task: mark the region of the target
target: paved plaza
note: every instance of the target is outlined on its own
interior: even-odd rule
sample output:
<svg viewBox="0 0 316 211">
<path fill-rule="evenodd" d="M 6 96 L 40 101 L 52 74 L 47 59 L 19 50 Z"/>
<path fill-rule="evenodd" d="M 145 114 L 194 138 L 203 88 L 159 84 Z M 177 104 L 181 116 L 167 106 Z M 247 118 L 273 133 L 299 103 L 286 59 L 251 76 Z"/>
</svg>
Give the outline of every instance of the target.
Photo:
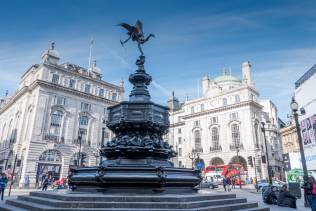
<svg viewBox="0 0 316 211">
<path fill-rule="evenodd" d="M 262 196 L 261 192 L 259 192 L 257 193 L 255 189 L 250 186 L 248 186 L 242 189 L 237 188 L 232 190 L 230 193 L 236 193 L 237 197 L 246 197 L 248 202 L 258 202 L 260 208 L 261 207 L 269 207 L 271 211 L 285 211 L 294 210 L 303 211 L 312 210 L 309 208 L 305 208 L 303 198 L 297 200 L 297 209 L 294 209 L 286 207 L 280 207 L 276 205 L 268 205 L 262 202 Z M 204 192 L 213 192 L 215 191 L 219 193 L 225 193 L 225 192 L 221 186 L 217 189 L 213 190 L 205 189 L 201 191 Z"/>
</svg>

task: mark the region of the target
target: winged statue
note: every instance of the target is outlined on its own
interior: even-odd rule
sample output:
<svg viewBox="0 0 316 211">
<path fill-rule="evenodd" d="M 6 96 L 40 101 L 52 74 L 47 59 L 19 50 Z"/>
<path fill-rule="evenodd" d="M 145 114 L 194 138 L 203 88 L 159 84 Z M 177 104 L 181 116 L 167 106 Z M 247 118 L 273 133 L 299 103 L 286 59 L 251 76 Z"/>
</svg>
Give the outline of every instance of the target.
<svg viewBox="0 0 316 211">
<path fill-rule="evenodd" d="M 120 26 L 124 28 L 128 31 L 127 34 L 129 37 L 125 40 L 124 41 L 120 40 L 121 44 L 122 45 L 123 45 L 131 39 L 136 42 L 138 43 L 138 48 L 141 54 L 142 57 L 144 54 L 142 50 L 141 45 L 148 41 L 151 37 L 155 37 L 155 35 L 154 34 L 150 34 L 145 38 L 143 31 L 143 26 L 140 20 L 137 20 L 134 26 L 128 25 L 130 24 L 125 23 L 117 24 Z"/>
</svg>

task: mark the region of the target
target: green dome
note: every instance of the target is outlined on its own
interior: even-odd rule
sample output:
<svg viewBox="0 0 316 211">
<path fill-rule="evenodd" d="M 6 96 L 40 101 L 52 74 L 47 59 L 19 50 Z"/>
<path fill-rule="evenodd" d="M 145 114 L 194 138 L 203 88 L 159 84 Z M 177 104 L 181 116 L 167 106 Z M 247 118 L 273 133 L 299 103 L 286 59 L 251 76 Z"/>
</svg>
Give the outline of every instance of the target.
<svg viewBox="0 0 316 211">
<path fill-rule="evenodd" d="M 219 83 L 231 83 L 229 82 L 237 83 L 241 83 L 241 80 L 238 78 L 234 76 L 226 74 L 224 74 L 224 75 L 216 77 L 214 80 L 214 82 Z"/>
</svg>

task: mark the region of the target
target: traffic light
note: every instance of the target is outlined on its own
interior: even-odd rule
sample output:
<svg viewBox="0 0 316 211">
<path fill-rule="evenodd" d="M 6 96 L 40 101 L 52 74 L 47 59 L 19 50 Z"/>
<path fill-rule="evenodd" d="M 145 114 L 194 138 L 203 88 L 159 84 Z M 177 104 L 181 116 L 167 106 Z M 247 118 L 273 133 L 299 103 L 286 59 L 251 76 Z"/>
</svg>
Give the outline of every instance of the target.
<svg viewBox="0 0 316 211">
<path fill-rule="evenodd" d="M 248 156 L 248 165 L 251 165 L 249 166 L 253 167 L 253 161 L 252 156 Z"/>
</svg>

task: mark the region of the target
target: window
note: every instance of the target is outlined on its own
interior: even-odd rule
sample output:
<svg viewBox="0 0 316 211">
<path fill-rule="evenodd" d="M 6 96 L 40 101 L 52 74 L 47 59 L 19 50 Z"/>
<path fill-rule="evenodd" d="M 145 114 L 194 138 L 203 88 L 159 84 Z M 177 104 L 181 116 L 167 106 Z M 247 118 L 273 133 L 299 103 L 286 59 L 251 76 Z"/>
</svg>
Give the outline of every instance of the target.
<svg viewBox="0 0 316 211">
<path fill-rule="evenodd" d="M 84 111 L 91 111 L 91 104 L 82 102 L 81 105 L 81 110 Z"/>
<path fill-rule="evenodd" d="M 230 120 L 237 120 L 238 118 L 238 112 L 233 112 L 235 113 L 231 113 L 230 116 Z"/>
<path fill-rule="evenodd" d="M 195 146 L 195 150 L 198 152 L 202 152 L 201 141 L 201 135 L 199 130 L 196 130 L 194 133 Z"/>
<path fill-rule="evenodd" d="M 201 104 L 200 107 L 201 111 L 204 111 L 204 104 Z"/>
<path fill-rule="evenodd" d="M 88 124 L 88 117 L 86 116 L 80 116 L 79 122 L 80 126 L 87 126 Z"/>
<path fill-rule="evenodd" d="M 87 84 L 85 86 L 85 91 L 86 93 L 90 93 L 91 85 Z"/>
<path fill-rule="evenodd" d="M 239 95 L 235 95 L 235 103 L 239 103 L 240 101 L 240 96 Z"/>
<path fill-rule="evenodd" d="M 218 122 L 218 117 L 211 117 L 210 120 L 211 124 L 217 124 Z"/>
<path fill-rule="evenodd" d="M 77 82 L 73 79 L 70 79 L 69 84 L 69 88 L 75 88 L 75 83 Z"/>
<path fill-rule="evenodd" d="M 117 101 L 117 93 L 113 93 L 112 96 L 112 101 Z"/>
<path fill-rule="evenodd" d="M 178 137 L 178 144 L 182 144 L 182 138 L 180 137 Z"/>
<path fill-rule="evenodd" d="M 233 146 L 237 147 L 240 146 L 240 136 L 239 125 L 237 124 L 232 124 L 231 126 L 232 138 Z"/>
<path fill-rule="evenodd" d="M 255 122 L 254 126 L 255 132 L 255 147 L 258 148 L 259 148 L 259 138 L 258 136 L 259 132 L 258 134 L 259 126 L 258 122 Z"/>
<path fill-rule="evenodd" d="M 104 97 L 104 89 L 100 89 L 99 92 L 99 96 Z"/>
<path fill-rule="evenodd" d="M 54 104 L 57 105 L 66 105 L 66 98 L 59 96 L 55 96 L 54 99 Z"/>
<path fill-rule="evenodd" d="M 213 127 L 211 130 L 212 140 L 212 144 L 215 149 L 218 149 L 219 147 L 219 132 L 217 127 Z"/>
<path fill-rule="evenodd" d="M 60 130 L 63 116 L 63 112 L 61 111 L 54 111 L 51 115 L 50 131 L 49 132 L 50 135 L 59 136 L 60 134 Z"/>
<path fill-rule="evenodd" d="M 192 106 L 191 109 L 191 113 L 194 113 L 194 106 Z"/>
<path fill-rule="evenodd" d="M 223 98 L 222 100 L 222 104 L 223 106 L 227 106 L 227 98 Z"/>
<path fill-rule="evenodd" d="M 58 84 L 59 80 L 59 75 L 57 74 L 53 74 L 52 78 L 52 82 Z"/>
<path fill-rule="evenodd" d="M 182 148 L 178 148 L 178 156 L 181 157 L 182 157 Z"/>
<path fill-rule="evenodd" d="M 181 134 L 182 130 L 181 132 L 181 128 L 178 128 L 178 134 Z"/>
<path fill-rule="evenodd" d="M 84 115 L 80 116 L 79 121 L 78 142 L 79 144 L 81 140 L 81 144 L 85 144 L 87 141 L 87 132 L 88 124 L 89 120 L 87 116 Z"/>
<path fill-rule="evenodd" d="M 200 121 L 198 120 L 196 121 L 194 121 L 194 127 L 199 127 L 200 125 Z"/>
<path fill-rule="evenodd" d="M 44 152 L 40 155 L 39 160 L 39 161 L 54 162 L 59 162 L 63 159 L 61 159 L 61 155 L 59 151 L 55 150 L 48 150 Z"/>
</svg>

